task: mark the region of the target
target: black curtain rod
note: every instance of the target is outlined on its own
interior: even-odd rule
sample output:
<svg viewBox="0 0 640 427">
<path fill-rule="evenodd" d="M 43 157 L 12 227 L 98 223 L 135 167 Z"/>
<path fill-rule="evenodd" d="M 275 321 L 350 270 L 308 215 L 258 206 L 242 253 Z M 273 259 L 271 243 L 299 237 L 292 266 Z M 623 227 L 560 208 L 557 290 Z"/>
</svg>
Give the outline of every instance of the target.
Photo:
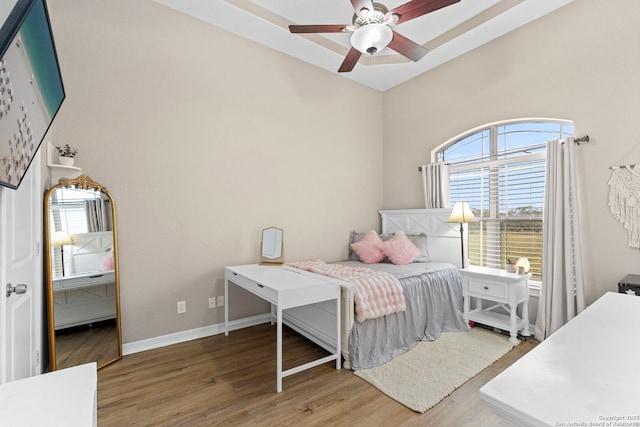
<svg viewBox="0 0 640 427">
<path fill-rule="evenodd" d="M 618 166 L 611 166 L 610 168 L 611 170 L 618 169 L 629 169 L 633 170 L 634 168 L 638 166 L 639 165 L 622 165 Z"/>
<path fill-rule="evenodd" d="M 585 135 L 580 137 L 574 138 L 574 143 L 575 143 L 579 145 L 582 143 L 588 143 L 590 142 L 590 138 L 589 135 Z M 419 173 L 420 172 L 422 172 L 422 168 L 420 165 L 418 168 Z"/>
</svg>

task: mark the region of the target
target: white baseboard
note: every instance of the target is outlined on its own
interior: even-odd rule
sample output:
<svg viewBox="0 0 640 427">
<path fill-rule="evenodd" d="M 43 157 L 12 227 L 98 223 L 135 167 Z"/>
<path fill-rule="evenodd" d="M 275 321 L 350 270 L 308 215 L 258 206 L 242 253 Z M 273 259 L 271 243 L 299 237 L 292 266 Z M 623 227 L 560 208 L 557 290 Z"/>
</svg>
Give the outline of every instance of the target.
<svg viewBox="0 0 640 427">
<path fill-rule="evenodd" d="M 123 344 L 123 355 L 127 355 L 193 340 L 224 333 L 224 323 L 221 323 L 213 325 L 174 333 Z M 229 330 L 234 330 L 270 322 L 271 318 L 270 312 L 265 314 L 234 320 L 229 322 Z M 535 325 L 530 325 L 530 331 L 532 338 Z"/>
<path fill-rule="evenodd" d="M 136 341 L 123 344 L 123 355 L 127 355 L 188 341 L 224 333 L 224 323 L 221 323 L 194 329 Z M 270 322 L 270 313 L 240 319 L 229 321 L 229 330 L 233 330 L 253 326 L 264 323 Z"/>
</svg>

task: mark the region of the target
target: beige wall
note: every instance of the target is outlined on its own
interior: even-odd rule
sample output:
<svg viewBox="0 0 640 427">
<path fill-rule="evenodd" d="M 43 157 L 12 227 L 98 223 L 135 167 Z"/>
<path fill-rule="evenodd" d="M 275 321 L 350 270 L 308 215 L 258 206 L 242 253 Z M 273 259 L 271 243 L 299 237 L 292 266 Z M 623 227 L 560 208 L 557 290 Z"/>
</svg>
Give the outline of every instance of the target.
<svg viewBox="0 0 640 427">
<path fill-rule="evenodd" d="M 589 303 L 607 291 L 617 291 L 616 283 L 627 273 L 640 273 L 640 252 L 627 247 L 626 232 L 608 211 L 608 181 L 611 165 L 640 163 L 640 137 L 636 124 L 640 115 L 640 56 L 637 52 L 640 38 L 640 3 L 635 0 L 620 0 L 613 3 L 596 0 L 578 0 L 560 10 L 384 93 L 384 205 L 386 209 L 423 207 L 422 187 L 417 167 L 428 160 L 432 149 L 455 135 L 479 125 L 504 119 L 528 117 L 553 117 L 573 120 L 577 136 L 589 134 L 592 142 L 579 148 L 581 205 L 587 297 Z"/>
<path fill-rule="evenodd" d="M 640 58 L 638 54 L 640 4 L 633 0 L 618 0 L 615 7 L 596 0 L 579 0 L 546 17 L 383 94 L 170 10 L 149 0 L 48 0 L 67 96 L 51 132 L 55 144 L 69 143 L 81 149 L 77 161 L 87 174 L 107 186 L 117 200 L 120 243 L 124 342 L 129 342 L 222 322 L 222 310 L 208 310 L 207 297 L 223 294 L 223 265 L 256 262 L 261 228 L 272 225 L 284 227 L 287 260 L 315 257 L 333 261 L 345 257 L 348 231 L 378 227 L 378 208 L 415 208 L 424 206 L 417 166 L 428 159 L 431 149 L 449 138 L 478 125 L 502 119 L 547 116 L 574 120 L 577 135 L 590 134 L 593 143 L 579 147 L 586 273 L 589 303 L 610 289 L 628 272 L 638 273 L 639 252 L 626 247 L 626 233 L 607 211 L 609 166 L 640 162 L 640 141 L 632 124 L 640 112 Z M 262 312 L 265 307 L 245 298 L 236 305 L 236 317 Z M 187 314 L 176 315 L 177 300 L 187 300 Z"/>
<path fill-rule="evenodd" d="M 349 230 L 378 228 L 377 210 L 382 207 L 382 94 L 161 6 L 149 0 L 47 0 L 67 94 L 52 131 L 55 145 L 68 143 L 80 150 L 76 161 L 84 172 L 107 187 L 117 201 L 124 343 L 223 322 L 223 309 L 208 310 L 208 297 L 223 294 L 223 266 L 257 262 L 261 229 L 270 225 L 284 228 L 286 260 L 317 258 L 333 261 L 346 257 Z M 235 317 L 267 312 L 265 305 L 236 298 Z M 176 315 L 176 301 L 187 300 L 187 314 Z"/>
</svg>

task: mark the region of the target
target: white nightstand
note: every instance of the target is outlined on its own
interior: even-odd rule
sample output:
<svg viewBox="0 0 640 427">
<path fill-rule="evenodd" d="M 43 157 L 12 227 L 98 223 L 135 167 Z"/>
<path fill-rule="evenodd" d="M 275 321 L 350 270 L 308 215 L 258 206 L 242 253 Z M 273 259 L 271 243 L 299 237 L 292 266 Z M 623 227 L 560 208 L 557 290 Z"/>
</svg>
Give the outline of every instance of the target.
<svg viewBox="0 0 640 427">
<path fill-rule="evenodd" d="M 510 342 L 515 345 L 519 343 L 517 336 L 519 330 L 522 336 L 530 336 L 528 324 L 528 281 L 532 275 L 519 275 L 494 268 L 478 267 L 469 267 L 460 270 L 463 285 L 464 305 L 464 318 L 467 322 L 472 321 L 510 331 Z M 471 308 L 471 298 L 475 299 L 475 307 Z M 520 304 L 522 316 L 518 316 L 517 312 Z"/>
</svg>

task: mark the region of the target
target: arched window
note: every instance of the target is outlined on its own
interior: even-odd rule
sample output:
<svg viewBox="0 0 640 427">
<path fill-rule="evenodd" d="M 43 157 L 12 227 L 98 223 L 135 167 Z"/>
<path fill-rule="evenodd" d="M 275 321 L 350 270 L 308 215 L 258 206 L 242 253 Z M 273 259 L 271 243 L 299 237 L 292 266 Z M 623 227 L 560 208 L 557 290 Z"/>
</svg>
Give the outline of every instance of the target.
<svg viewBox="0 0 640 427">
<path fill-rule="evenodd" d="M 543 219 L 546 142 L 553 139 L 561 139 L 573 135 L 573 125 L 571 121 L 555 119 L 519 119 L 494 123 L 473 129 L 451 139 L 432 151 L 432 160 L 449 164 L 450 176 L 450 199 L 451 207 L 457 201 L 467 201 L 479 222 L 469 224 L 469 263 L 474 265 L 508 269 L 510 263 L 515 263 L 519 257 L 527 257 L 531 264 L 532 280 L 541 280 L 542 262 L 542 223 Z"/>
</svg>

